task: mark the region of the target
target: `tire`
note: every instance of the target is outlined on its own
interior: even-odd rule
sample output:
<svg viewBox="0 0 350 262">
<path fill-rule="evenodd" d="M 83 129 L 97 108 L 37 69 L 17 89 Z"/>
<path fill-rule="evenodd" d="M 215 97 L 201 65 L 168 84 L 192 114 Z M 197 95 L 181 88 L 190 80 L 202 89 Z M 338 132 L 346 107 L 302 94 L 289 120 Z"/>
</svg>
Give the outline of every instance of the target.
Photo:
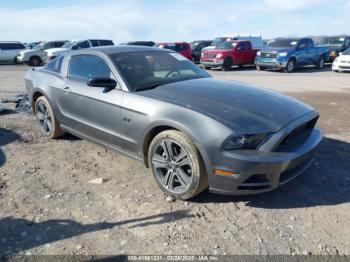
<svg viewBox="0 0 350 262">
<path fill-rule="evenodd" d="M 212 68 L 210 67 L 205 66 L 205 68 L 204 66 L 205 70 L 210 70 Z"/>
<path fill-rule="evenodd" d="M 226 58 L 223 63 L 222 68 L 223 71 L 230 71 L 232 67 L 233 63 L 233 62 L 232 58 Z"/>
<path fill-rule="evenodd" d="M 295 64 L 295 59 L 289 59 L 286 66 L 283 70 L 284 72 L 288 73 L 292 73 L 294 71 L 296 63 Z"/>
<path fill-rule="evenodd" d="M 42 62 L 40 58 L 36 56 L 34 56 L 30 58 L 29 61 L 29 65 L 32 66 L 40 66 Z"/>
<path fill-rule="evenodd" d="M 319 59 L 318 64 L 317 62 L 316 66 L 318 69 L 323 69 L 325 62 L 324 58 L 322 55 Z"/>
<path fill-rule="evenodd" d="M 256 66 L 256 69 L 259 71 L 264 71 L 265 69 L 265 68 L 260 66 Z"/>
<path fill-rule="evenodd" d="M 49 138 L 54 139 L 52 138 L 57 138 L 63 135 L 64 133 L 60 127 L 60 125 L 56 118 L 54 114 L 51 106 L 46 97 L 42 96 L 36 100 L 35 105 L 34 112 L 37 118 L 41 131 Z"/>
<path fill-rule="evenodd" d="M 208 187 L 208 178 L 203 161 L 193 141 L 186 135 L 180 131 L 172 130 L 168 130 L 160 133 L 153 139 L 150 145 L 148 155 L 148 160 L 155 179 L 162 191 L 169 195 L 182 200 L 190 199 L 200 193 Z"/>
<path fill-rule="evenodd" d="M 13 62 L 15 65 L 19 64 L 19 62 L 16 56 L 13 61 Z"/>
</svg>

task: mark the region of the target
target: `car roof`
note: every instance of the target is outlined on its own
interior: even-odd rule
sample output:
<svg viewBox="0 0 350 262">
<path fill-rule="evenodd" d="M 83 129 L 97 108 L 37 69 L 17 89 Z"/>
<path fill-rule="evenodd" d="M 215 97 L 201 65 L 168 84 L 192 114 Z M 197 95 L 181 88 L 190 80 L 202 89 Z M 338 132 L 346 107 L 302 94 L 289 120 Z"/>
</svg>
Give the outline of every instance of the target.
<svg viewBox="0 0 350 262">
<path fill-rule="evenodd" d="M 103 53 L 107 55 L 114 54 L 137 52 L 147 52 L 151 51 L 162 52 L 174 52 L 174 51 L 167 49 L 158 48 L 154 47 L 143 46 L 129 45 L 125 45 L 121 46 L 104 46 L 81 49 L 74 51 L 71 52 L 76 53 L 94 53 L 98 52 Z"/>
<path fill-rule="evenodd" d="M 0 41 L 0 43 L 16 43 L 19 44 L 17 43 L 23 44 L 19 41 Z"/>
</svg>

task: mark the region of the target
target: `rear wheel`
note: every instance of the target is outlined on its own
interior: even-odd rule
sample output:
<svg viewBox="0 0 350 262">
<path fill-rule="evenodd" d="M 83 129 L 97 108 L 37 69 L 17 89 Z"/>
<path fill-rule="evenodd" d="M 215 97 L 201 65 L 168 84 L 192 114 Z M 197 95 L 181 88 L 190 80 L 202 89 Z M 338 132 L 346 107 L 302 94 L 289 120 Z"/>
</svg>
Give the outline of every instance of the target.
<svg viewBox="0 0 350 262">
<path fill-rule="evenodd" d="M 42 96 L 37 99 L 35 103 L 35 107 L 34 111 L 38 121 L 41 130 L 47 137 L 52 138 L 56 138 L 63 135 L 64 133 L 61 129 L 59 123 L 55 117 L 51 106 L 46 97 Z"/>
<path fill-rule="evenodd" d="M 285 72 L 290 73 L 294 71 L 295 67 L 295 60 L 293 59 L 289 59 L 286 66 L 283 70 Z"/>
<path fill-rule="evenodd" d="M 32 66 L 39 66 L 42 62 L 40 58 L 36 56 L 32 57 L 29 59 L 29 65 Z"/>
<path fill-rule="evenodd" d="M 256 66 L 256 68 L 258 71 L 262 71 L 266 69 L 265 68 L 260 66 Z"/>
<path fill-rule="evenodd" d="M 157 135 L 152 141 L 149 149 L 148 158 L 149 163 L 156 181 L 161 189 L 167 194 L 183 200 L 189 199 L 200 193 L 208 187 L 208 180 L 203 161 L 195 145 L 189 137 L 183 133 L 175 130 L 167 130 Z"/>
<path fill-rule="evenodd" d="M 222 68 L 223 71 L 227 71 L 231 70 L 233 63 L 233 62 L 232 58 L 226 58 L 223 63 Z"/>
</svg>

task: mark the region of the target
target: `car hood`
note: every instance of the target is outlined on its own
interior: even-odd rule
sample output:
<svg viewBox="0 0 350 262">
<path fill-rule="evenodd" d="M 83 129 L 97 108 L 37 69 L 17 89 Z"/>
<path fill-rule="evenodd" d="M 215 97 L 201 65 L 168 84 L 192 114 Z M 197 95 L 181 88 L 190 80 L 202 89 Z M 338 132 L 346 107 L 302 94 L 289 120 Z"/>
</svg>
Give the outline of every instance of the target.
<svg viewBox="0 0 350 262">
<path fill-rule="evenodd" d="M 36 50 L 28 49 L 30 50 L 24 50 L 19 52 L 20 55 L 22 56 L 29 55 L 37 53 L 40 53 L 40 51 Z"/>
<path fill-rule="evenodd" d="M 262 88 L 255 87 L 238 82 L 220 80 L 216 80 L 212 78 L 206 78 L 202 79 L 190 80 L 163 85 L 151 90 L 138 92 L 142 95 L 158 99 L 190 109 L 199 112 L 212 118 L 233 129 L 238 132 L 250 134 L 276 132 L 290 122 L 310 112 L 313 108 L 299 101 L 287 96 Z"/>
<path fill-rule="evenodd" d="M 277 47 L 268 47 L 264 48 L 260 51 L 263 52 L 289 52 L 294 50 L 293 48 Z"/>
<path fill-rule="evenodd" d="M 66 51 L 68 51 L 68 49 L 64 48 L 52 48 L 45 50 L 46 53 L 50 55 L 56 55 L 62 53 Z"/>
<path fill-rule="evenodd" d="M 338 57 L 338 59 L 339 61 L 343 61 L 350 62 L 350 55 L 342 55 Z"/>
<path fill-rule="evenodd" d="M 204 53 L 216 54 L 223 53 L 231 53 L 233 49 L 208 49 L 210 50 L 205 50 Z"/>
</svg>

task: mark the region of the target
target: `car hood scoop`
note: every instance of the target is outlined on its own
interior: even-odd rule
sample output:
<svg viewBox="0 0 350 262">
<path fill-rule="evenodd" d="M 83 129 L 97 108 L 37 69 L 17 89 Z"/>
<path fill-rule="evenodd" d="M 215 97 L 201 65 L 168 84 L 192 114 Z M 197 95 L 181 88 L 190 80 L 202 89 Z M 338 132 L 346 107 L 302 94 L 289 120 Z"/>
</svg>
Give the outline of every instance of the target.
<svg viewBox="0 0 350 262">
<path fill-rule="evenodd" d="M 313 108 L 299 101 L 287 96 L 262 88 L 255 87 L 238 82 L 218 80 L 211 78 L 190 80 L 167 84 L 154 89 L 140 92 L 146 96 L 152 97 L 174 104 L 191 109 L 211 117 L 228 126 L 238 128 L 243 132 L 249 134 L 255 133 L 276 132 L 290 122 L 304 115 L 313 110 Z"/>
</svg>

